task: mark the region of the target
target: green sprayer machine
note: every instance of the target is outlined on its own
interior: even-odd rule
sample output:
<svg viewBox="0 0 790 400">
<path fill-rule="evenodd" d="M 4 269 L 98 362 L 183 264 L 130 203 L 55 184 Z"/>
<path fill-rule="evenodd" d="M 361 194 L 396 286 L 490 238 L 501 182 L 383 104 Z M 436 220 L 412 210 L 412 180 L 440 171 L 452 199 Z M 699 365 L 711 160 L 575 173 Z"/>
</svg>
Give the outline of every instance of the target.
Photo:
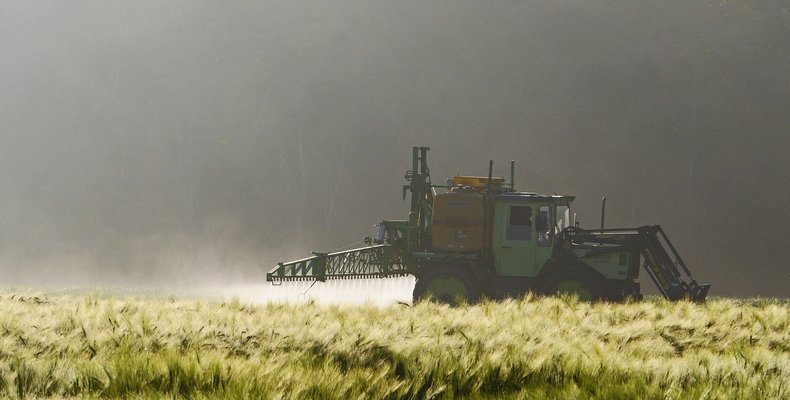
<svg viewBox="0 0 790 400">
<path fill-rule="evenodd" d="M 641 300 L 639 273 L 642 267 L 663 296 L 670 300 L 704 301 L 711 285 L 697 283 L 660 225 L 618 229 L 604 229 L 605 197 L 602 201 L 601 229 L 581 229 L 571 212 L 573 196 L 541 194 L 517 191 L 514 184 L 514 161 L 510 162 L 510 180 L 492 176 L 493 161 L 489 162 L 488 176 L 455 176 L 442 185 L 432 184 L 427 159 L 428 147 L 413 147 L 412 168 L 405 173 L 404 200 L 410 192 L 411 206 L 407 220 L 385 220 L 378 224 L 375 237 L 365 239 L 365 247 L 328 253 L 314 253 L 308 258 L 280 263 L 267 274 L 267 281 L 275 283 L 290 281 L 325 281 L 329 279 L 358 279 L 395 277 L 413 275 L 416 279 L 413 295 L 414 301 L 428 298 L 447 303 L 462 301 L 473 303 L 483 297 L 498 299 L 521 296 L 529 292 L 548 295 L 570 293 L 584 300 Z"/>
</svg>

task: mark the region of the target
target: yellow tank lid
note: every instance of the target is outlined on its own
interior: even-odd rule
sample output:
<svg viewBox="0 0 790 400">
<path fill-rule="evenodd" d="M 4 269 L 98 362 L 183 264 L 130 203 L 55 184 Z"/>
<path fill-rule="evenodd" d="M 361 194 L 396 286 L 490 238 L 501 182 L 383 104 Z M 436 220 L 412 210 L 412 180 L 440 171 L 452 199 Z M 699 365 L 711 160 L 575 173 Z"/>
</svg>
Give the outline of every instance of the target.
<svg viewBox="0 0 790 400">
<path fill-rule="evenodd" d="M 486 188 L 488 185 L 488 177 L 470 176 L 459 176 L 457 175 L 452 178 L 452 185 L 455 186 L 460 185 L 467 186 L 471 186 L 477 188 Z M 504 177 L 491 177 L 491 185 L 494 187 L 500 187 L 504 185 L 505 179 Z"/>
</svg>

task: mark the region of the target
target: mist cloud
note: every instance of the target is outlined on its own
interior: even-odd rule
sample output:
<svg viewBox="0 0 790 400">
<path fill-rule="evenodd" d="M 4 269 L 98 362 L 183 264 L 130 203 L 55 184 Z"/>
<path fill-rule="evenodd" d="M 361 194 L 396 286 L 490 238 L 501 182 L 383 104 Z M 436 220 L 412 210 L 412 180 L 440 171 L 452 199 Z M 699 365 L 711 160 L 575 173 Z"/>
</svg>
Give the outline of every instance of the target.
<svg viewBox="0 0 790 400">
<path fill-rule="evenodd" d="M 242 4 L 203 2 L 64 2 L 7 2 L 0 6 L 0 43 L 5 53 L 0 65 L 0 269 L 7 282 L 188 283 L 198 280 L 255 281 L 275 262 L 359 241 L 379 220 L 405 218 L 408 206 L 401 198 L 402 172 L 409 166 L 411 145 L 431 145 L 431 166 L 437 182 L 454 173 L 484 174 L 488 159 L 496 159 L 499 174 L 505 174 L 507 160 L 517 160 L 517 181 L 522 189 L 578 195 L 576 210 L 586 226 L 597 220 L 600 196 L 607 195 L 610 227 L 662 223 L 699 280 L 712 283 L 715 295 L 787 295 L 789 251 L 782 231 L 790 220 L 790 196 L 787 184 L 790 113 L 790 10 L 778 2 L 553 2 L 270 2 Z"/>
</svg>

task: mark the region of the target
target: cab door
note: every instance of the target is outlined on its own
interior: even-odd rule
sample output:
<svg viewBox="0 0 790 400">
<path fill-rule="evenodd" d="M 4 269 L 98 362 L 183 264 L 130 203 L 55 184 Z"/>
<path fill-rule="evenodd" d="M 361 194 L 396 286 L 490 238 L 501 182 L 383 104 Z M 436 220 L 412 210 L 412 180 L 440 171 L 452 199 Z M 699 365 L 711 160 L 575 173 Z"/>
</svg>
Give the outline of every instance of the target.
<svg viewBox="0 0 790 400">
<path fill-rule="evenodd" d="M 538 208 L 536 204 L 525 202 L 496 202 L 494 209 L 494 229 L 492 248 L 498 275 L 503 276 L 515 276 L 528 277 L 535 276 L 537 272 L 535 265 L 536 246 L 537 238 L 535 225 Z"/>
</svg>

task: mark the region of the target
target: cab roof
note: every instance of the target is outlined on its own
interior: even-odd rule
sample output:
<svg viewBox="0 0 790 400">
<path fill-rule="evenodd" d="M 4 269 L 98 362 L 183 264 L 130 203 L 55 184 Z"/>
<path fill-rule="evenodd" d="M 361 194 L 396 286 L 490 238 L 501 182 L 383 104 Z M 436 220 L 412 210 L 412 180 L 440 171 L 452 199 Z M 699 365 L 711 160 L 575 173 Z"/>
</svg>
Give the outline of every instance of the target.
<svg viewBox="0 0 790 400">
<path fill-rule="evenodd" d="M 506 192 L 508 193 L 498 194 L 493 196 L 494 200 L 505 201 L 541 201 L 539 200 L 549 201 L 558 205 L 569 205 L 575 198 L 575 196 L 553 194 L 549 195 L 530 192 Z"/>
</svg>

